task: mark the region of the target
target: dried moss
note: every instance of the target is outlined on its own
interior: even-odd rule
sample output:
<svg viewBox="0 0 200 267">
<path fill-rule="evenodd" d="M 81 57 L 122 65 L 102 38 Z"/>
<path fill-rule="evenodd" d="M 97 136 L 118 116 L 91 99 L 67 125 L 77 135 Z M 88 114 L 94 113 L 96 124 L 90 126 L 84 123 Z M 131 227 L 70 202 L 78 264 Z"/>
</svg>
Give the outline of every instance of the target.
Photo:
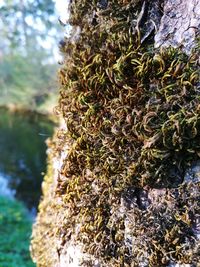
<svg viewBox="0 0 200 267">
<path fill-rule="evenodd" d="M 57 223 L 50 224 L 46 240 L 50 235 L 63 241 L 60 249 L 73 238 L 77 244 L 81 243 L 85 251 L 98 259 L 102 266 L 150 266 L 167 266 L 170 262 L 189 263 L 197 263 L 199 258 L 193 227 L 196 216 L 199 212 L 199 197 L 198 193 L 199 183 L 184 184 L 183 180 L 186 169 L 200 157 L 200 105 L 198 48 L 191 56 L 184 55 L 179 49 L 154 50 L 151 44 L 140 45 L 139 39 L 132 26 L 132 22 L 137 18 L 140 5 L 135 1 L 110 1 L 104 10 L 96 1 L 71 1 L 71 15 L 70 22 L 73 27 L 79 26 L 81 30 L 80 35 L 75 42 L 69 39 L 62 43 L 62 51 L 66 53 L 65 62 L 59 74 L 61 85 L 59 108 L 68 128 L 55 138 L 55 151 L 61 149 L 67 143 L 70 147 L 62 165 L 56 185 L 52 190 L 56 192 L 55 203 L 58 199 L 62 200 L 60 207 L 50 207 L 51 213 L 56 209 Z M 169 188 L 161 206 L 143 207 L 140 202 L 141 192 L 149 192 L 150 188 Z M 45 222 L 48 218 L 46 210 L 41 206 L 35 238 L 33 242 L 33 250 L 38 251 L 38 236 L 43 237 L 47 234 L 43 233 Z M 42 260 L 43 256 L 52 257 L 42 246 L 36 257 L 39 266 L 55 266 Z M 134 193 L 130 196 L 129 205 L 136 198 L 136 206 L 122 205 L 126 199 L 131 187 Z M 83 266 L 94 266 L 93 260 L 83 263 Z M 120 215 L 119 207 L 124 207 Z M 48 198 L 42 202 L 48 204 Z M 127 238 L 127 229 L 129 229 L 129 238 Z M 167 204 L 172 201 L 173 207 Z"/>
</svg>

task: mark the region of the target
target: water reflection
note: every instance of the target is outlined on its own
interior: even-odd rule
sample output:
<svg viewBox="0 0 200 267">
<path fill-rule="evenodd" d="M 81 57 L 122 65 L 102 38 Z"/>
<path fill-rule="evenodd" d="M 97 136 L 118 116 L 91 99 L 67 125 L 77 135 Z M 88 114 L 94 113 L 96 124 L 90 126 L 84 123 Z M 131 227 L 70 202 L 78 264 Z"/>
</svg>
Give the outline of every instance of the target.
<svg viewBox="0 0 200 267">
<path fill-rule="evenodd" d="M 9 180 L 10 178 L 4 174 L 2 173 L 0 173 L 0 196 L 5 196 L 10 198 L 14 198 L 13 197 L 15 194 L 15 190 L 10 188 L 9 187 Z"/>
<path fill-rule="evenodd" d="M 52 135 L 53 129 L 53 123 L 45 118 L 46 117 L 37 114 L 21 112 L 13 113 L 1 108 L 0 111 L 0 182 L 1 190 L 4 190 L 3 187 L 8 189 L 8 185 L 17 199 L 22 200 L 27 205 L 30 210 L 37 206 L 41 192 L 40 193 L 41 182 L 43 177 L 42 175 L 46 170 L 46 146 L 45 142 L 46 138 Z"/>
</svg>

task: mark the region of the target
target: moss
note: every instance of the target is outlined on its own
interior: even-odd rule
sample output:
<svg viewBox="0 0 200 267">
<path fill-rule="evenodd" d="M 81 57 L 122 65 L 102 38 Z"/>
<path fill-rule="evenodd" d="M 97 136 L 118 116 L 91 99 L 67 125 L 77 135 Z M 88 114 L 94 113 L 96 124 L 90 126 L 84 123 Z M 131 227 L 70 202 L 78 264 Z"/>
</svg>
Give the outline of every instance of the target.
<svg viewBox="0 0 200 267">
<path fill-rule="evenodd" d="M 138 2 L 133 5 L 128 1 L 110 1 L 106 10 L 99 9 L 95 1 L 71 1 L 71 14 L 70 23 L 75 27 L 80 26 L 81 32 L 77 41 L 66 40 L 62 49 L 66 56 L 66 60 L 60 72 L 60 82 L 62 86 L 60 93 L 59 108 L 68 128 L 54 139 L 55 143 L 54 150 L 59 150 L 67 143 L 70 147 L 62 165 L 56 185 L 51 192 L 56 193 L 55 201 L 61 198 L 61 207 L 56 209 L 61 224 L 50 226 L 51 231 L 56 233 L 65 245 L 75 235 L 75 242 L 81 243 L 87 253 L 95 256 L 103 266 L 139 266 L 142 256 L 148 261 L 147 266 L 165 266 L 170 262 L 189 263 L 198 261 L 191 221 L 198 212 L 197 196 L 192 193 L 200 184 L 186 185 L 182 184 L 185 171 L 192 162 L 199 159 L 200 143 L 200 99 L 198 85 L 199 78 L 198 63 L 198 48 L 191 56 L 187 56 L 178 49 L 154 50 L 151 44 L 141 46 L 137 34 L 133 31 L 131 22 L 135 19 L 139 11 Z M 113 211 L 119 208 L 124 197 L 130 188 L 137 188 L 138 192 L 152 188 L 169 188 L 170 195 L 177 189 L 175 211 L 169 208 L 166 203 L 161 207 L 155 207 L 147 211 L 139 206 L 133 209 L 125 209 L 134 215 L 134 220 L 130 221 L 127 214 L 118 215 Z M 47 216 L 46 210 L 41 206 L 35 240 L 44 236 L 42 229 L 45 225 L 40 216 Z M 43 247 L 36 258 L 39 266 L 48 266 L 40 259 L 48 254 Z M 129 227 L 132 245 L 126 243 L 125 225 L 128 219 Z M 138 249 L 130 250 L 135 241 L 138 245 Z M 181 219 L 183 214 L 187 214 L 188 222 Z M 92 262 L 83 263 L 83 266 L 90 266 Z M 132 198 L 136 197 L 139 193 L 134 193 Z M 75 226 L 80 225 L 78 233 Z M 48 203 L 48 198 L 42 202 Z M 55 206 L 49 209 L 55 211 Z"/>
</svg>

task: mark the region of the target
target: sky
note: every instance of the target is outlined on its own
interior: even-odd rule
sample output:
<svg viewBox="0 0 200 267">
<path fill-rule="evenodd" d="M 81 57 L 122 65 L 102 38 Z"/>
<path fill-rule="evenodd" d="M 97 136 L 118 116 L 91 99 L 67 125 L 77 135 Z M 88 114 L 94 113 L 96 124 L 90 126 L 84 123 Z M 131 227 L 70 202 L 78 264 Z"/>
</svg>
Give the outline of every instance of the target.
<svg viewBox="0 0 200 267">
<path fill-rule="evenodd" d="M 66 23 L 69 17 L 68 7 L 69 3 L 69 0 L 53 0 L 55 1 L 56 15 L 62 22 Z M 56 47 L 55 51 L 54 49 L 54 54 L 57 61 L 59 61 L 63 58 L 62 57 L 59 52 L 58 47 Z M 67 26 L 63 29 L 63 37 L 67 35 L 67 31 L 69 34 L 70 30 L 70 26 L 65 25 Z"/>
<path fill-rule="evenodd" d="M 68 20 L 68 8 L 69 0 L 55 0 L 56 8 L 58 14 L 61 20 L 65 22 L 66 20 L 67 18 Z"/>
<path fill-rule="evenodd" d="M 57 42 L 56 40 L 57 45 L 54 44 L 55 40 L 53 41 L 53 45 L 50 39 L 40 41 L 42 42 L 42 46 L 48 49 L 52 48 L 52 44 L 54 48 L 53 50 L 54 60 L 56 60 L 56 62 L 61 61 L 62 61 L 62 56 L 59 51 L 58 44 L 61 38 L 65 36 L 69 26 L 64 27 L 60 26 L 60 28 L 62 32 L 58 38 Z M 54 0 L 55 4 L 55 16 L 63 22 L 66 23 L 69 16 L 68 8 L 69 0 Z M 59 25 L 58 19 L 57 22 Z"/>
</svg>

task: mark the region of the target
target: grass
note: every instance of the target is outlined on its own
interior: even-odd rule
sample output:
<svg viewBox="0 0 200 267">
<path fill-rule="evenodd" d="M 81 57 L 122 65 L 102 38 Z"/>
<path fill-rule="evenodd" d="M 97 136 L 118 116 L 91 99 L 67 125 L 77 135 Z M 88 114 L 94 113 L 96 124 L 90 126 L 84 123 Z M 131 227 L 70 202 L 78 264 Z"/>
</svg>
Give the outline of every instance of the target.
<svg viewBox="0 0 200 267">
<path fill-rule="evenodd" d="M 29 252 L 29 241 L 31 233 L 31 226 L 32 224 L 30 219 L 24 206 L 20 202 L 0 196 L 0 267 L 32 267 L 36 266 L 32 262 Z"/>
</svg>

